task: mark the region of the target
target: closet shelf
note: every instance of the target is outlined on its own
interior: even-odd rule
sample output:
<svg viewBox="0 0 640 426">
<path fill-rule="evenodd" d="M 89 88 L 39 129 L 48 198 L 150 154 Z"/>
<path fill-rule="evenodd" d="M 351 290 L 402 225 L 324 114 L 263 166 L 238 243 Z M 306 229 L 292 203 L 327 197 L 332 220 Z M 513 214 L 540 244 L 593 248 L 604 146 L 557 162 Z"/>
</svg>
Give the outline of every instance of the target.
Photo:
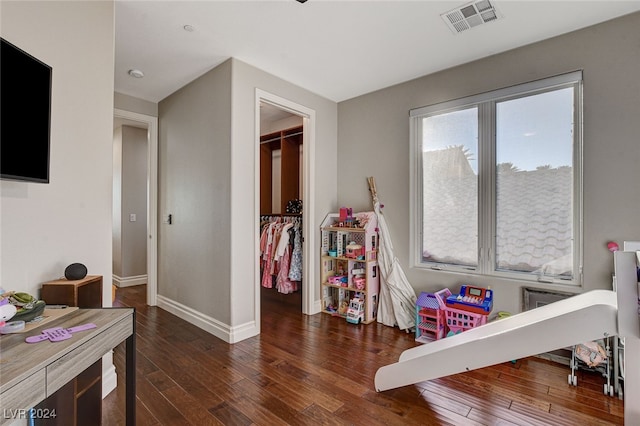
<svg viewBox="0 0 640 426">
<path fill-rule="evenodd" d="M 298 200 L 302 198 L 300 193 L 301 179 L 300 161 L 301 153 L 301 146 L 303 142 L 303 126 L 295 127 L 260 136 L 260 215 L 279 214 L 286 211 L 287 203 L 292 200 Z M 280 162 L 279 167 L 274 165 L 273 151 L 280 151 Z M 273 189 L 274 173 L 280 176 L 280 184 L 278 188 Z M 273 202 L 279 198 L 279 206 L 274 207 Z"/>
</svg>

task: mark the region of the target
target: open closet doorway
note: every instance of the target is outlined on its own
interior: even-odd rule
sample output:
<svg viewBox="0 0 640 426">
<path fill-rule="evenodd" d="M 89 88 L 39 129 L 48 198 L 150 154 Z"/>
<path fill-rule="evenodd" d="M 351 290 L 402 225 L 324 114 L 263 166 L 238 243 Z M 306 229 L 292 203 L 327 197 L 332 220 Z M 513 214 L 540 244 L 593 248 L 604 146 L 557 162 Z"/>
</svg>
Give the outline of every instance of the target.
<svg viewBox="0 0 640 426">
<path fill-rule="evenodd" d="M 157 117 L 115 109 L 114 114 L 113 233 L 113 284 L 119 287 L 146 284 L 146 299 L 148 305 L 155 307 L 157 298 L 157 154 L 158 150 L 157 129 Z"/>
<path fill-rule="evenodd" d="M 285 305 L 302 311 L 302 269 L 303 253 L 302 248 L 303 202 L 302 198 L 304 174 L 303 153 L 303 117 L 269 103 L 260 102 L 260 223 L 261 245 L 261 303 L 264 310 L 267 300 L 280 306 Z"/>
<path fill-rule="evenodd" d="M 315 289 L 313 278 L 314 265 L 308 260 L 312 258 L 313 201 L 311 196 L 313 185 L 311 160 L 314 149 L 314 129 L 315 111 L 258 89 L 256 99 L 256 161 L 260 168 L 256 184 L 257 225 L 256 242 L 260 268 L 257 274 L 256 318 L 260 318 L 260 308 L 263 297 L 269 297 L 271 302 L 286 303 L 293 309 L 309 314 L 314 313 Z M 272 246 L 267 248 L 267 240 L 271 240 Z"/>
</svg>

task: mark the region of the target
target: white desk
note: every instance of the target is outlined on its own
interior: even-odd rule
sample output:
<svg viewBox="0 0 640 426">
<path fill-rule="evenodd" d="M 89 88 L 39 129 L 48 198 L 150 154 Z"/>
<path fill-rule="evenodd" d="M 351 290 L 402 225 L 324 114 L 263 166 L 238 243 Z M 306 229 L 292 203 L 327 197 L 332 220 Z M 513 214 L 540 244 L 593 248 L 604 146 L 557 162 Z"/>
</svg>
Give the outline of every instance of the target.
<svg viewBox="0 0 640 426">
<path fill-rule="evenodd" d="M 126 425 L 135 425 L 135 310 L 131 308 L 105 308 L 103 309 L 79 309 L 26 333 L 4 335 L 0 337 L 0 425 L 11 422 L 16 418 L 24 417 L 19 410 L 28 410 L 51 395 L 120 343 L 126 340 Z M 56 327 L 63 327 L 67 328 L 93 322 L 97 327 L 90 330 L 74 333 L 71 339 L 58 342 L 45 341 L 38 343 L 25 343 L 25 337 L 40 334 L 41 330 Z"/>
</svg>

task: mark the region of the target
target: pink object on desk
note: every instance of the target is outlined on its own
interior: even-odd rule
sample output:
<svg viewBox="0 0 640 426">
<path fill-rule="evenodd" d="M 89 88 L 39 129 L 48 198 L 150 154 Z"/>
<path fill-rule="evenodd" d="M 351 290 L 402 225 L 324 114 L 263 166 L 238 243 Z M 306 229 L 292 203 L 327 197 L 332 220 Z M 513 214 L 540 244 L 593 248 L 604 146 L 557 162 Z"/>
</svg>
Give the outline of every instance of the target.
<svg viewBox="0 0 640 426">
<path fill-rule="evenodd" d="M 74 327 L 68 328 L 57 327 L 49 329 L 43 330 L 41 335 L 33 336 L 29 336 L 24 340 L 28 343 L 35 343 L 40 342 L 45 340 L 49 340 L 52 342 L 56 342 L 68 339 L 72 337 L 72 333 L 83 331 L 91 329 L 96 328 L 96 324 L 91 323 L 86 324 Z"/>
</svg>

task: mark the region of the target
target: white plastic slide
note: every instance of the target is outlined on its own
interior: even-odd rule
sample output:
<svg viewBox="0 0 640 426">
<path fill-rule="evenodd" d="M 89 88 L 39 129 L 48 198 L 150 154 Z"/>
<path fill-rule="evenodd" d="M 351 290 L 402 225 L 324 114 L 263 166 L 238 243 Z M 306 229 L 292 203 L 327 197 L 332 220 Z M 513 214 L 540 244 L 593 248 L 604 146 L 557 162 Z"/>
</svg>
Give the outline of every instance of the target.
<svg viewBox="0 0 640 426">
<path fill-rule="evenodd" d="M 400 357 L 399 362 L 380 368 L 375 375 L 375 386 L 378 391 L 390 389 L 484 367 L 589 341 L 617 334 L 617 309 L 616 294 L 606 290 L 596 290 L 486 324 L 446 338 L 404 351 Z"/>
<path fill-rule="evenodd" d="M 625 401 L 637 401 L 640 396 L 640 364 L 636 360 L 640 359 L 640 324 L 638 320 L 637 299 L 636 257 L 634 252 L 615 252 L 617 292 L 607 290 L 595 290 L 483 325 L 456 335 L 403 351 L 398 362 L 380 368 L 375 375 L 375 387 L 377 391 L 383 391 L 505 362 L 554 350 L 609 336 L 619 335 L 625 338 L 625 358 L 634 362 L 627 362 L 625 376 Z M 625 425 L 640 425 L 640 407 L 625 403 Z"/>
</svg>

